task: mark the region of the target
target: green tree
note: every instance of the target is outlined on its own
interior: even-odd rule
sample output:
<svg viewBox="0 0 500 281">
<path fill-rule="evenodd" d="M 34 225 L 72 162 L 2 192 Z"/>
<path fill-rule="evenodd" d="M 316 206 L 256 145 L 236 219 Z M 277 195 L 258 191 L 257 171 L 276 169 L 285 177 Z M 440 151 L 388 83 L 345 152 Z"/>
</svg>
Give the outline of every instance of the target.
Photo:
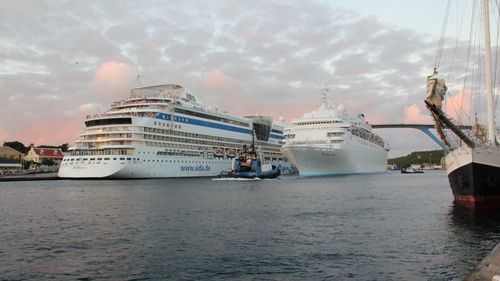
<svg viewBox="0 0 500 281">
<path fill-rule="evenodd" d="M 37 146 L 37 148 L 59 148 L 57 146 L 49 145 L 41 145 Z"/>
<path fill-rule="evenodd" d="M 419 151 L 413 152 L 405 156 L 391 159 L 387 160 L 389 165 L 395 164 L 403 168 L 411 166 L 413 164 L 431 163 L 439 166 L 441 158 L 445 155 L 443 150 L 434 150 L 432 151 Z"/>
<path fill-rule="evenodd" d="M 69 147 L 69 144 L 68 143 L 64 143 L 58 147 L 64 152 L 68 151 Z"/>
<path fill-rule="evenodd" d="M 24 161 L 22 162 L 23 166 L 23 169 L 29 169 L 33 164 L 34 166 L 34 162 L 32 161 Z"/>
<path fill-rule="evenodd" d="M 18 141 L 12 141 L 10 142 L 5 142 L 4 141 L 3 146 L 7 146 L 12 148 L 24 154 L 25 154 L 29 151 L 29 147 L 27 147 L 22 143 Z"/>
</svg>

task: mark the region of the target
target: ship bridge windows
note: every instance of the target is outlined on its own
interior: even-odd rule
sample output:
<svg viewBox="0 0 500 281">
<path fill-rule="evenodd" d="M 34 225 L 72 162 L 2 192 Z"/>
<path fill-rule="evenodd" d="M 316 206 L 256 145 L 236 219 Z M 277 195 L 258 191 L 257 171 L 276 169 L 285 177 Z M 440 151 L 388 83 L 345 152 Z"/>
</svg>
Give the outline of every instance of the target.
<svg viewBox="0 0 500 281">
<path fill-rule="evenodd" d="M 81 156 L 106 155 L 131 155 L 134 153 L 134 149 L 76 149 L 71 151 L 71 156 Z"/>
<path fill-rule="evenodd" d="M 308 121 L 296 123 L 298 125 L 324 125 L 331 124 L 342 123 L 342 122 L 337 120 L 333 120 L 331 121 Z"/>
<path fill-rule="evenodd" d="M 192 111 L 180 108 L 174 108 L 174 112 L 188 115 L 217 121 L 246 127 L 250 127 L 248 123 L 226 118 L 208 114 L 194 111 Z"/>
<path fill-rule="evenodd" d="M 132 124 L 132 118 L 109 118 L 107 119 L 101 119 L 91 120 L 85 121 L 86 126 L 89 127 L 95 126 L 110 125 L 128 124 Z"/>
<path fill-rule="evenodd" d="M 257 139 L 263 141 L 267 141 L 269 140 L 270 132 L 270 126 L 269 124 L 265 124 L 254 122 L 253 124 L 255 135 Z"/>
</svg>

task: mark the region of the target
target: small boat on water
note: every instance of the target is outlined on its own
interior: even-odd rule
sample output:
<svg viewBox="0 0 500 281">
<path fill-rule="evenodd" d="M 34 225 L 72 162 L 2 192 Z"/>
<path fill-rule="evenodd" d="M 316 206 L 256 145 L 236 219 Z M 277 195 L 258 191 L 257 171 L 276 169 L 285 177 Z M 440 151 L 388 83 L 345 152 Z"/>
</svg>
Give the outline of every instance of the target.
<svg viewBox="0 0 500 281">
<path fill-rule="evenodd" d="M 406 174 L 415 174 L 417 173 L 420 174 L 425 172 L 421 169 L 415 169 L 411 167 L 407 167 L 409 168 L 405 168 L 401 169 L 401 173 Z"/>
<path fill-rule="evenodd" d="M 273 179 L 278 177 L 281 173 L 279 167 L 269 164 L 262 164 L 261 160 L 258 158 L 253 145 L 252 145 L 248 151 L 246 145 L 243 146 L 242 154 L 237 158 L 233 159 L 233 169 L 230 171 L 224 171 L 218 175 L 218 178 L 243 178 L 252 179 L 256 178 L 263 179 Z"/>
</svg>

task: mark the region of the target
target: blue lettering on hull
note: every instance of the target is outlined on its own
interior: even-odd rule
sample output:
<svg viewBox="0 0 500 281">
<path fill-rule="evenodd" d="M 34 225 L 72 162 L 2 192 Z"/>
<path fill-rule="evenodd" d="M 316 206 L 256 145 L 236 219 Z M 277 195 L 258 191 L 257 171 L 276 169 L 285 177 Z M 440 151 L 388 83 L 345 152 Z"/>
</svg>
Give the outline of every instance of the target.
<svg viewBox="0 0 500 281">
<path fill-rule="evenodd" d="M 204 166 L 202 165 L 199 165 L 195 166 L 180 166 L 180 171 L 185 172 L 207 172 L 211 171 L 211 167 L 208 165 Z"/>
</svg>

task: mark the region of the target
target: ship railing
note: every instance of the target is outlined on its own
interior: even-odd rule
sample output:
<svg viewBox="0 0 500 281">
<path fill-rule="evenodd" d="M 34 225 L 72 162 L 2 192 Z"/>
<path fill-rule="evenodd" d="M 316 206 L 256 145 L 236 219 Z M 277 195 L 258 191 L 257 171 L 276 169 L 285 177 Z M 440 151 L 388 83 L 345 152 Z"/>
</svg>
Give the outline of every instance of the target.
<svg viewBox="0 0 500 281">
<path fill-rule="evenodd" d="M 314 141 L 306 140 L 302 140 L 298 141 L 287 141 L 287 143 L 292 144 L 325 144 L 330 143 L 326 140 L 312 140 Z"/>
<path fill-rule="evenodd" d="M 477 143 L 476 146 L 477 147 L 487 151 L 488 153 L 496 151 L 500 150 L 496 147 L 498 146 L 494 146 L 490 144 L 484 143 Z"/>
<path fill-rule="evenodd" d="M 107 113 L 105 114 L 101 114 L 87 115 L 86 117 L 87 121 L 88 119 L 92 119 L 106 117 L 111 117 L 109 118 L 116 117 L 129 117 L 133 116 L 140 117 L 145 117 L 152 118 L 156 117 L 158 110 L 158 109 L 153 110 L 155 111 L 134 112 L 130 112 L 117 114 L 111 114 Z"/>
<path fill-rule="evenodd" d="M 89 141 L 94 140 L 99 141 L 108 140 L 112 140 L 119 139 L 117 140 L 128 139 L 133 139 L 133 135 L 128 133 L 118 133 L 116 134 L 106 134 L 105 136 L 93 135 L 84 135 L 77 141 Z"/>
<path fill-rule="evenodd" d="M 137 127 L 104 127 L 106 128 L 92 129 L 88 129 L 82 132 L 81 135 L 92 135 L 102 133 L 112 133 L 116 132 L 123 133 L 142 133 L 144 129 Z"/>
<path fill-rule="evenodd" d="M 88 115 L 87 114 L 86 119 L 92 119 L 106 117 L 114 117 L 127 116 L 128 118 L 128 115 L 122 114 L 118 115 L 117 113 L 117 115 L 113 114 L 112 115 L 105 113 L 103 114 L 98 114 Z"/>
<path fill-rule="evenodd" d="M 118 106 L 136 104 L 150 104 L 148 103 L 157 104 L 162 104 L 171 102 L 171 99 L 169 98 L 157 97 L 159 98 L 145 97 L 138 97 L 140 98 L 136 98 L 129 100 L 127 100 L 118 104 Z"/>
<path fill-rule="evenodd" d="M 70 156 L 84 156 L 105 155 L 133 155 L 135 150 L 134 148 L 126 147 L 118 147 L 108 148 L 102 147 L 100 148 L 79 148 L 72 151 L 71 152 Z"/>
<path fill-rule="evenodd" d="M 145 97 L 166 96 L 178 96 L 182 93 L 183 89 L 183 87 L 179 85 L 171 84 L 167 84 L 165 85 L 161 85 L 151 86 L 136 88 L 131 89 L 131 97 L 140 97 L 147 96 Z"/>
</svg>

